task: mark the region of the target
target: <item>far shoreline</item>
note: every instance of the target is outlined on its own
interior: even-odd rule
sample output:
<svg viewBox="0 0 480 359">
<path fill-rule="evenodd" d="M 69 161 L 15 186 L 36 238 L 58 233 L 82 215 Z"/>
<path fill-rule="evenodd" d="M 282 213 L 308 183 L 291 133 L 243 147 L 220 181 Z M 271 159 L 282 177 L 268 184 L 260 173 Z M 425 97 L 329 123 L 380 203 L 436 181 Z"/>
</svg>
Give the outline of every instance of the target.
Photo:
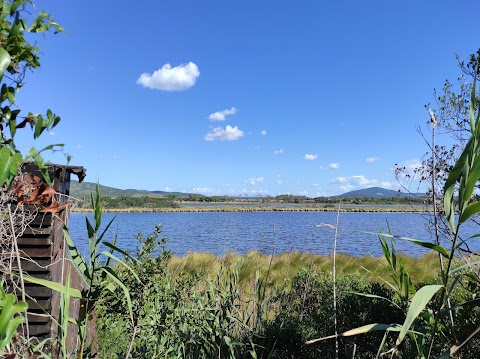
<svg viewBox="0 0 480 359">
<path fill-rule="evenodd" d="M 103 213 L 153 213 L 160 212 L 173 213 L 218 212 L 331 212 L 354 213 L 356 212 L 363 213 L 430 213 L 431 211 L 425 208 L 416 208 L 412 207 L 408 208 L 400 207 L 385 208 L 367 207 L 344 208 L 332 207 L 325 208 L 319 207 L 281 207 L 229 206 L 215 206 L 189 206 L 173 208 L 169 207 L 161 208 L 121 208 L 113 209 L 103 208 Z M 70 212 L 81 213 L 90 213 L 93 209 L 73 207 Z"/>
</svg>

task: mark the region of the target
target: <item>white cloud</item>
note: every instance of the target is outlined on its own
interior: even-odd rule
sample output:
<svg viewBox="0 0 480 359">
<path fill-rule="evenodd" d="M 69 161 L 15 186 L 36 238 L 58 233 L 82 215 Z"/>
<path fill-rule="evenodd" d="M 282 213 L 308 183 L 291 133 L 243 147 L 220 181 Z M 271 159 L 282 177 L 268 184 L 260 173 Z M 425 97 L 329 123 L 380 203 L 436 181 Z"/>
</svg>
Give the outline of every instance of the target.
<svg viewBox="0 0 480 359">
<path fill-rule="evenodd" d="M 317 159 L 318 155 L 314 154 L 306 154 L 304 157 L 305 160 L 313 160 Z"/>
<path fill-rule="evenodd" d="M 259 133 L 263 136 L 267 135 L 267 131 L 265 130 L 263 130 Z"/>
<path fill-rule="evenodd" d="M 276 177 L 276 182 L 277 184 L 281 184 L 283 183 L 282 176 L 278 175 Z"/>
<path fill-rule="evenodd" d="M 379 160 L 381 158 L 377 157 L 369 157 L 364 160 L 368 163 L 373 163 Z"/>
<path fill-rule="evenodd" d="M 237 126 L 233 127 L 229 125 L 227 125 L 224 129 L 220 127 L 216 127 L 210 132 L 205 135 L 204 138 L 207 141 L 214 141 L 218 140 L 223 141 L 233 141 L 238 139 L 244 136 L 244 132 L 240 130 Z"/>
<path fill-rule="evenodd" d="M 257 178 L 249 178 L 246 182 L 250 184 L 250 185 L 254 185 L 259 182 L 263 182 L 264 180 L 264 178 L 263 177 L 259 177 Z"/>
<path fill-rule="evenodd" d="M 284 153 L 284 150 L 282 149 L 278 149 L 280 150 L 274 150 L 273 153 L 275 155 L 280 155 Z"/>
<path fill-rule="evenodd" d="M 357 176 L 345 177 L 337 177 L 329 181 L 332 184 L 342 185 L 338 187 L 345 192 L 357 189 L 373 187 L 381 187 L 387 189 L 397 189 L 399 185 L 388 181 L 383 181 L 376 179 L 369 179 L 362 175 L 355 175 Z"/>
<path fill-rule="evenodd" d="M 305 191 L 300 191 L 298 194 L 302 196 L 308 196 L 308 190 L 303 190 Z"/>
<path fill-rule="evenodd" d="M 195 85 L 195 83 L 200 74 L 198 66 L 194 62 L 190 62 L 187 64 L 182 64 L 173 68 L 170 64 L 163 65 L 161 69 L 156 70 L 153 74 L 146 73 L 142 73 L 136 83 L 148 88 L 166 91 L 183 91 Z"/>
<path fill-rule="evenodd" d="M 215 192 L 213 189 L 206 187 L 202 187 L 200 188 L 194 188 L 192 189 L 192 193 L 203 194 L 211 194 Z"/>
<path fill-rule="evenodd" d="M 331 180 L 330 179 L 330 183 L 338 184 L 345 183 L 346 183 L 348 179 L 345 177 L 337 177 L 335 178 Z"/>
<path fill-rule="evenodd" d="M 234 107 L 220 111 L 218 111 L 213 113 L 208 116 L 209 120 L 214 121 L 223 121 L 227 118 L 225 117 L 228 116 L 236 114 L 238 111 L 239 110 Z"/>
<path fill-rule="evenodd" d="M 331 169 L 338 169 L 340 168 L 340 164 L 338 163 L 330 163 L 328 167 Z"/>
<path fill-rule="evenodd" d="M 174 189 L 172 187 L 166 186 L 164 189 L 164 191 L 171 191 Z"/>
</svg>

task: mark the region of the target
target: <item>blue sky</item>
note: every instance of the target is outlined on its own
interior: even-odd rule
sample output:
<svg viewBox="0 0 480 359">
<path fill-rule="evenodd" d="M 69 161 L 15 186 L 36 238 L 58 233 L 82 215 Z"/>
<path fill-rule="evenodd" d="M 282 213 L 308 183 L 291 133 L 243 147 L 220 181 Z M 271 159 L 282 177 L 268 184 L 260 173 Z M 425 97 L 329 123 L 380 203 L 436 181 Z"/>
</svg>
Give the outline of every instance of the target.
<svg viewBox="0 0 480 359">
<path fill-rule="evenodd" d="M 315 196 L 339 194 L 354 189 L 375 186 L 398 189 L 392 168 L 395 163 L 415 164 L 428 149 L 416 130 L 419 125 L 427 131 L 428 114 L 423 105 L 433 101 L 433 88 L 441 88 L 446 77 L 455 80 L 460 73 L 455 58 L 456 53 L 465 57 L 478 49 L 478 0 L 377 1 L 144 1 L 140 2 L 51 0 L 36 2 L 37 9 L 50 12 L 67 33 L 36 38 L 42 51 L 42 68 L 28 75 L 18 98 L 18 105 L 26 111 L 44 113 L 48 107 L 63 118 L 59 126 L 35 146 L 53 142 L 66 144 L 65 150 L 72 155 L 72 164 L 87 167 L 87 180 L 114 187 L 235 195 L 273 195 L 288 193 Z M 66 162 L 61 155 L 47 155 L 54 162 Z M 26 150 L 34 142 L 21 138 L 22 149 Z"/>
</svg>

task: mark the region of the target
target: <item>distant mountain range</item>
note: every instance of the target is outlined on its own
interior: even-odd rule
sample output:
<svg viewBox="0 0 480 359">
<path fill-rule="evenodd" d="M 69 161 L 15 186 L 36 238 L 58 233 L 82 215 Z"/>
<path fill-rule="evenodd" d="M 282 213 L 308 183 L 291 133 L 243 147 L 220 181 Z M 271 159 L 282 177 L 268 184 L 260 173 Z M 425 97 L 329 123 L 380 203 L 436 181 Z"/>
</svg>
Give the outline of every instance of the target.
<svg viewBox="0 0 480 359">
<path fill-rule="evenodd" d="M 350 197 L 362 197 L 377 198 L 400 197 L 412 197 L 419 198 L 426 197 L 425 193 L 407 193 L 386 189 L 379 187 L 372 187 L 363 189 L 347 192 L 343 194 L 333 197 L 343 197 L 341 198 Z"/>
<path fill-rule="evenodd" d="M 352 191 L 332 197 L 340 198 L 357 197 L 381 198 L 398 197 L 413 197 L 420 198 L 425 197 L 425 194 L 419 193 L 407 193 L 376 187 L 369 188 Z M 138 196 L 163 197 L 171 195 L 176 196 L 188 196 L 192 194 L 190 193 L 158 191 L 153 191 L 133 189 L 121 189 L 100 185 L 100 193 L 104 196 L 112 197 L 131 196 Z M 70 188 L 70 195 L 77 198 L 90 197 L 90 193 L 95 193 L 97 184 L 89 182 L 84 182 L 72 181 Z"/>
<path fill-rule="evenodd" d="M 132 189 L 124 189 L 126 190 L 106 186 L 102 185 L 99 185 L 101 196 L 114 197 L 143 196 L 158 197 L 164 197 L 169 195 L 182 196 L 188 196 L 189 193 L 174 192 L 156 191 L 152 191 Z M 78 181 L 71 181 L 70 188 L 70 195 L 77 198 L 90 197 L 90 193 L 95 193 L 97 184 L 96 183 L 86 182 L 79 183 Z"/>
</svg>

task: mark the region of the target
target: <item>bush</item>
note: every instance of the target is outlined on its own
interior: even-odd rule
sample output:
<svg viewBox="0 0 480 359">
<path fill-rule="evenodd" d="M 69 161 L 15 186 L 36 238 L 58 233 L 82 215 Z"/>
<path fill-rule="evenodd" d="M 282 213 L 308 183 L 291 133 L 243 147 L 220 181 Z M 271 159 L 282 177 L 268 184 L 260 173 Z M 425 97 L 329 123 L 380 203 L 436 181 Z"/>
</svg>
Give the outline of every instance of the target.
<svg viewBox="0 0 480 359">
<path fill-rule="evenodd" d="M 276 343 L 273 358 L 311 358 L 316 357 L 335 358 L 335 341 L 325 341 L 310 345 L 304 344 L 308 340 L 334 334 L 333 307 L 333 286 L 332 277 L 306 269 L 299 272 L 293 282 L 290 292 L 279 297 L 278 306 L 282 309 L 273 321 L 267 325 L 264 336 L 266 341 L 262 345 L 270 348 Z M 394 293 L 383 286 L 376 283 L 370 283 L 360 277 L 348 275 L 337 276 L 337 301 L 338 333 L 386 318 L 401 318 L 401 313 L 391 304 L 385 300 L 367 298 L 354 293 L 368 293 L 392 299 Z M 356 358 L 373 358 L 376 354 L 383 334 L 370 334 L 360 337 L 339 338 L 340 357 L 352 358 L 354 344 L 356 344 Z"/>
</svg>

